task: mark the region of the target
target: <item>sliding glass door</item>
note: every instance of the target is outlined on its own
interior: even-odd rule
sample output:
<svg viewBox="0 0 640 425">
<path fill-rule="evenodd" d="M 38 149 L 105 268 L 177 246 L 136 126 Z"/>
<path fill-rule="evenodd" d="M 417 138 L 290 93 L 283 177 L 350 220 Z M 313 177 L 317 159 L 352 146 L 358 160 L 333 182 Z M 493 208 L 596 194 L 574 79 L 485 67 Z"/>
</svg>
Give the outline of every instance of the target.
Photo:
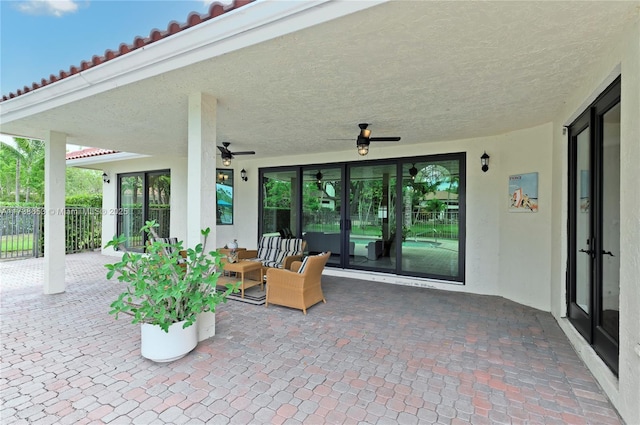
<svg viewBox="0 0 640 425">
<path fill-rule="evenodd" d="M 298 208 L 300 204 L 299 189 L 299 174 L 297 169 L 291 169 L 283 168 L 277 170 L 261 173 L 262 181 L 260 198 L 261 204 L 261 216 L 259 224 L 260 231 L 260 235 L 284 235 L 288 230 L 293 236 L 298 236 Z"/>
<path fill-rule="evenodd" d="M 401 206 L 402 228 L 402 241 L 401 272 L 422 275 L 439 276 L 443 278 L 461 281 L 464 274 L 463 233 L 461 203 L 461 170 L 465 167 L 460 158 L 443 157 L 417 161 L 407 161 L 402 164 L 403 173 Z"/>
<path fill-rule="evenodd" d="M 308 165 L 261 170 L 261 212 L 259 226 L 261 235 L 271 234 L 276 235 L 289 228 L 292 234 L 305 239 L 308 254 L 332 251 L 328 266 L 384 272 L 410 276 L 430 277 L 464 283 L 464 223 L 465 153 L 344 163 Z"/>
<path fill-rule="evenodd" d="M 155 229 L 160 237 L 170 237 L 170 225 L 171 181 L 170 170 L 122 174 L 118 176 L 118 202 L 119 214 L 117 220 L 117 234 L 127 236 L 126 249 L 143 251 L 147 238 L 140 230 L 146 221 L 155 220 L 159 226 Z"/>
<path fill-rule="evenodd" d="M 327 264 L 341 265 L 342 253 L 342 228 L 341 224 L 342 186 L 343 182 L 342 175 L 342 167 L 327 166 L 321 167 L 302 167 L 302 231 L 307 244 L 307 251 L 311 254 L 316 254 L 322 252 L 332 252 Z"/>
<path fill-rule="evenodd" d="M 349 246 L 353 248 L 354 255 L 348 257 L 348 266 L 356 268 L 391 270 L 396 270 L 398 240 L 396 232 L 397 163 L 389 163 L 379 162 L 371 164 L 354 164 L 349 166 L 349 196 L 347 230 Z"/>
</svg>

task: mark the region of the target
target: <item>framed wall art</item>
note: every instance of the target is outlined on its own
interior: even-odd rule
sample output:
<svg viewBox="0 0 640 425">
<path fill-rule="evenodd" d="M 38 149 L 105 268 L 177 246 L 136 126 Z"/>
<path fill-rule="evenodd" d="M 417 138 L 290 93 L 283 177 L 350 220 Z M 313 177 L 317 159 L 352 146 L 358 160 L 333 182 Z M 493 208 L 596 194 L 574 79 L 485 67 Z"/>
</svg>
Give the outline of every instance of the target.
<svg viewBox="0 0 640 425">
<path fill-rule="evenodd" d="M 530 213 L 538 211 L 538 173 L 536 172 L 530 173 L 513 175 L 509 176 L 509 212 L 521 212 Z"/>
</svg>

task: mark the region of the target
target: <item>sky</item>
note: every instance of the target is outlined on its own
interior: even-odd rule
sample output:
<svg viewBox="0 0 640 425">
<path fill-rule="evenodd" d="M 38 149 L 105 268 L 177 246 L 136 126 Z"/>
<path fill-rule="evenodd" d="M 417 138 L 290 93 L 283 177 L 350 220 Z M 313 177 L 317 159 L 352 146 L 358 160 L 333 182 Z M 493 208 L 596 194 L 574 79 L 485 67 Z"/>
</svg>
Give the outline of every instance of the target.
<svg viewBox="0 0 640 425">
<path fill-rule="evenodd" d="M 165 30 L 171 21 L 185 23 L 190 12 L 207 13 L 212 0 L 135 0 L 131 1 L 87 0 L 32 0 L 28 1 L 0 0 L 0 95 L 6 95 L 47 78 L 52 74 L 58 75 L 61 69 L 67 71 L 73 65 L 78 67 L 83 60 L 90 61 L 94 55 L 102 56 L 107 49 L 117 50 L 121 43 L 131 44 L 136 36 L 147 37 L 153 28 Z"/>
</svg>

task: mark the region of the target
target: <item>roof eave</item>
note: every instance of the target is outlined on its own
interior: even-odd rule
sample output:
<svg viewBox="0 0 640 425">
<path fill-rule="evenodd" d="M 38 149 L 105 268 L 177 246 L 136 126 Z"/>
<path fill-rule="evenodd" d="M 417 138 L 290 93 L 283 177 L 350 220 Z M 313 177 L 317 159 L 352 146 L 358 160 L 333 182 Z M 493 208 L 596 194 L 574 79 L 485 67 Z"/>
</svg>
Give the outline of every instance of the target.
<svg viewBox="0 0 640 425">
<path fill-rule="evenodd" d="M 375 0 L 364 2 L 316 0 L 312 1 L 278 2 L 256 1 L 163 39 L 56 82 L 0 103 L 0 122 L 8 123 L 113 89 L 177 69 L 210 58 L 218 56 L 308 27 L 375 6 L 391 0 Z"/>
</svg>

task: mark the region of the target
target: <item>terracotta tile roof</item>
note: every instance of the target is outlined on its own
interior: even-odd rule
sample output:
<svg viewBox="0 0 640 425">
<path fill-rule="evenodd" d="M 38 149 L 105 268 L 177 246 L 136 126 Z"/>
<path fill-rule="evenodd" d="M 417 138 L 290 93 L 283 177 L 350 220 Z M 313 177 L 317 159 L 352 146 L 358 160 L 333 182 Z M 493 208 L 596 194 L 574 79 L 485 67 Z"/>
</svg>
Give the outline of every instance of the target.
<svg viewBox="0 0 640 425">
<path fill-rule="evenodd" d="M 211 5 L 207 14 L 201 14 L 194 12 L 189 14 L 185 23 L 181 24 L 175 21 L 171 21 L 164 32 L 154 28 L 150 33 L 149 36 L 145 38 L 139 36 L 135 38 L 131 44 L 122 43 L 117 51 L 106 50 L 103 56 L 94 55 L 90 61 L 82 61 L 79 66 L 71 66 L 68 71 L 61 70 L 58 75 L 51 74 L 48 79 L 43 78 L 40 83 L 34 82 L 31 87 L 27 86 L 14 92 L 2 96 L 0 102 L 8 100 L 53 83 L 106 62 L 140 48 L 148 45 L 177 33 L 224 14 L 256 0 L 233 0 L 233 2 L 226 7 L 216 2 Z"/>
<path fill-rule="evenodd" d="M 98 148 L 86 148 L 81 150 L 66 153 L 65 159 L 68 160 L 85 158 L 98 156 L 112 154 L 120 152 L 113 150 Z"/>
</svg>

